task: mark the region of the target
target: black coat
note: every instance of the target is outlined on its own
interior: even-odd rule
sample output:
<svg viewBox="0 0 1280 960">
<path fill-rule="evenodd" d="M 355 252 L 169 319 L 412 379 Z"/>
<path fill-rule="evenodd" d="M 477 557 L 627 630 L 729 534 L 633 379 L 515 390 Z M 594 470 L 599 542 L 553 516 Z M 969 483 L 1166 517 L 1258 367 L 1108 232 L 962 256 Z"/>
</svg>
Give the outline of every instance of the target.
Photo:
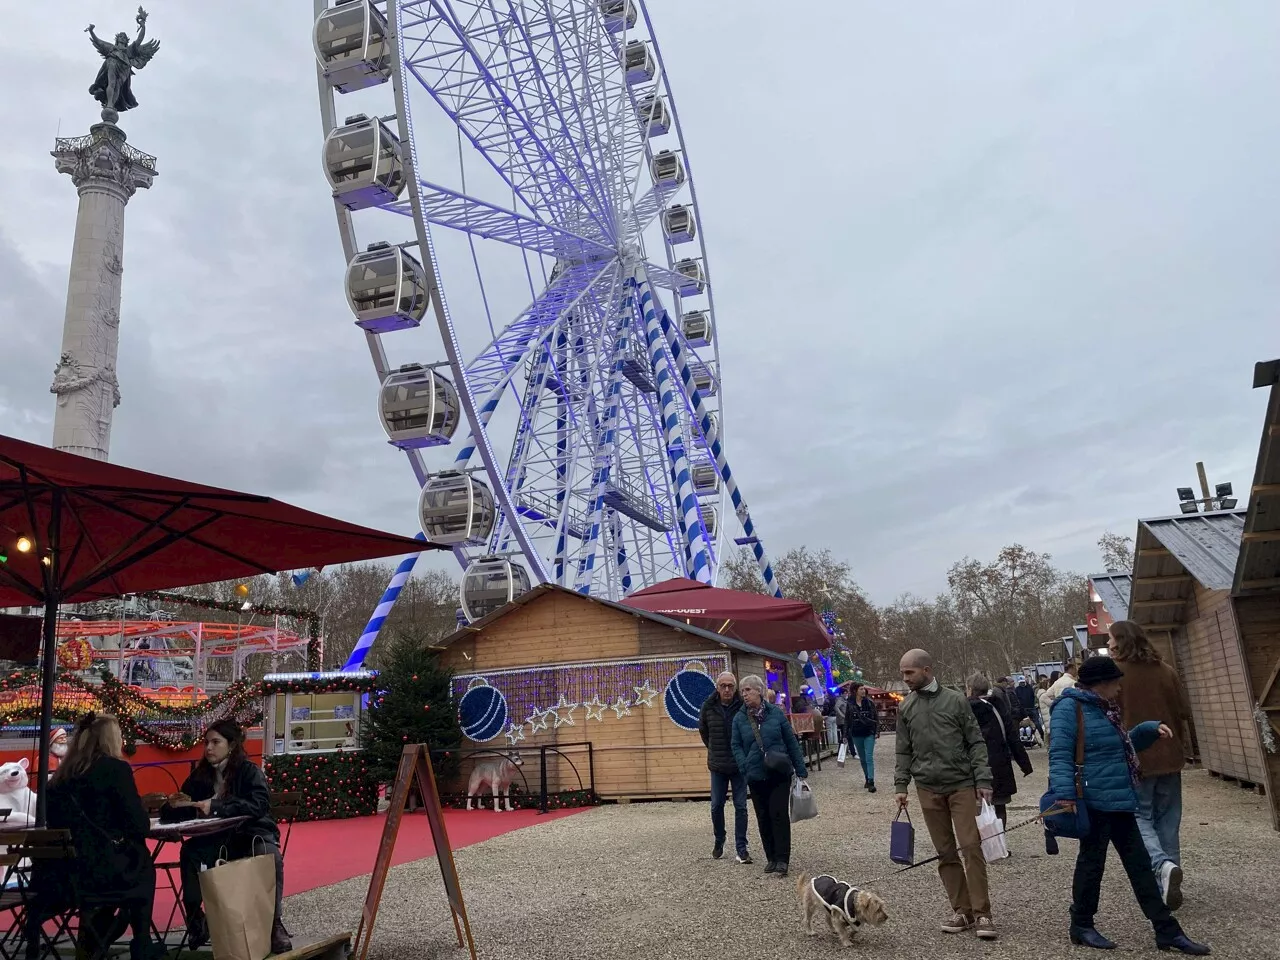
<svg viewBox="0 0 1280 960">
<path fill-rule="evenodd" d="M 1029 775 L 1033 768 L 1026 751 L 1020 740 L 1016 723 L 1011 713 L 1004 705 L 1004 699 L 992 696 L 988 698 L 971 698 L 969 702 L 977 720 L 987 746 L 989 764 L 992 774 L 992 788 L 995 801 L 1003 803 L 1017 793 L 1016 779 L 1013 770 L 1013 762 L 1017 763 L 1024 773 Z"/>
<path fill-rule="evenodd" d="M 70 830 L 75 851 L 76 890 L 86 901 L 104 903 L 153 898 L 156 876 L 146 843 L 151 822 L 138 793 L 130 763 L 102 755 L 80 776 L 59 780 L 48 787 L 48 824 L 50 828 Z M 61 885 L 61 879 L 51 879 L 52 884 Z"/>
<path fill-rule="evenodd" d="M 849 697 L 845 710 L 845 731 L 847 737 L 854 738 L 873 736 L 879 732 L 879 726 L 877 709 L 873 700 L 868 695 L 860 703 L 853 697 Z"/>
<path fill-rule="evenodd" d="M 194 801 L 212 799 L 210 816 L 228 818 L 246 816 L 251 818 L 237 828 L 232 839 L 237 837 L 250 842 L 252 837 L 258 837 L 278 846 L 280 837 L 279 830 L 270 813 L 270 793 L 264 773 L 255 763 L 246 759 L 231 772 L 226 782 L 225 796 L 214 799 L 214 782 L 212 769 L 206 764 L 200 764 L 184 783 L 181 790 Z M 165 822 L 180 822 L 201 816 L 190 807 L 173 808 L 167 804 L 161 809 L 160 819 Z"/>
<path fill-rule="evenodd" d="M 732 749 L 732 727 L 734 718 L 744 705 L 741 696 L 736 691 L 733 699 L 727 707 L 728 718 L 717 691 L 704 702 L 700 711 L 699 730 L 703 742 L 707 749 L 707 766 L 710 771 L 730 775 L 739 773 Z"/>
<path fill-rule="evenodd" d="M 1015 688 L 1015 695 L 1025 717 L 1030 718 L 1038 715 L 1039 711 L 1037 703 L 1035 687 L 1023 682 Z"/>
</svg>

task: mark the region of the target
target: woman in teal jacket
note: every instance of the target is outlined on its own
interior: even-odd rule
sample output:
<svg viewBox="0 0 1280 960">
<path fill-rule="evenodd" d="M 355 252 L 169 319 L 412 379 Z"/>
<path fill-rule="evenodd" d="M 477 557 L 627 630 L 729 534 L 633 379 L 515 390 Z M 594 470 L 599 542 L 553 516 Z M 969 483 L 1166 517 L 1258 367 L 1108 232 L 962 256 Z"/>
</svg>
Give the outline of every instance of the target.
<svg viewBox="0 0 1280 960">
<path fill-rule="evenodd" d="M 1073 944 L 1111 950 L 1117 946 L 1093 927 L 1109 845 L 1116 847 L 1139 905 L 1154 928 L 1158 948 L 1193 955 L 1208 955 L 1210 948 L 1188 939 L 1162 899 L 1136 819 L 1137 799 L 1135 788 L 1140 774 L 1136 754 L 1173 733 L 1166 725 L 1151 720 L 1125 732 L 1117 702 L 1123 673 L 1110 657 L 1094 656 L 1081 666 L 1076 687 L 1066 689 L 1052 707 L 1049 773 L 1051 794 L 1061 801 L 1075 797 L 1075 759 L 1079 725 L 1083 724 L 1084 744 L 1082 770 L 1083 800 L 1089 816 L 1090 833 L 1082 839 L 1074 873 L 1070 936 Z"/>
<path fill-rule="evenodd" d="M 746 676 L 738 684 L 745 705 L 736 715 L 733 722 L 731 744 L 737 766 L 746 776 L 764 851 L 768 862 L 764 872 L 787 876 L 791 849 L 791 835 L 789 801 L 792 772 L 801 782 L 807 778 L 803 754 L 786 714 L 778 707 L 764 701 L 765 684 L 759 676 Z M 771 751 L 784 753 L 790 761 L 790 769 L 780 774 L 768 772 L 765 763 L 765 754 Z"/>
</svg>

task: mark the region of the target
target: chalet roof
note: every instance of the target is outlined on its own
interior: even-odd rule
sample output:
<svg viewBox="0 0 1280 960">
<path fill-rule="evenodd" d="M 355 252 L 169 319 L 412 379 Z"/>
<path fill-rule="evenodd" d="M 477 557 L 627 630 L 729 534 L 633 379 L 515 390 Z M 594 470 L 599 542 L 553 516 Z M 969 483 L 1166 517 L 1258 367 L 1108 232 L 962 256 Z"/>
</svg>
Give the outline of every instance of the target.
<svg viewBox="0 0 1280 960">
<path fill-rule="evenodd" d="M 1255 365 L 1254 388 L 1270 386 L 1270 394 L 1243 531 L 1240 553 L 1233 580 L 1234 593 L 1245 593 L 1280 587 L 1280 359 Z"/>
<path fill-rule="evenodd" d="M 436 649 L 442 649 L 485 628 L 492 623 L 528 604 L 550 593 L 560 593 L 579 601 L 605 606 L 633 617 L 669 627 L 680 632 L 741 652 L 775 659 L 780 658 L 796 659 L 794 654 L 783 654 L 746 643 L 734 637 L 720 634 L 657 614 L 577 592 L 555 584 L 544 583 L 536 586 L 492 613 L 459 629 L 432 646 Z"/>
<path fill-rule="evenodd" d="M 1188 601 L 1193 595 L 1195 582 L 1210 590 L 1231 589 L 1240 552 L 1246 511 L 1232 510 L 1139 520 L 1135 547 L 1135 558 L 1128 614 L 1130 619 L 1151 629 L 1171 628 L 1186 622 Z"/>
<path fill-rule="evenodd" d="M 1092 588 L 1101 601 L 1112 620 L 1117 621 L 1128 619 L 1128 612 L 1132 583 L 1132 574 L 1126 573 L 1109 572 L 1104 574 L 1089 575 L 1089 580 Z"/>
</svg>

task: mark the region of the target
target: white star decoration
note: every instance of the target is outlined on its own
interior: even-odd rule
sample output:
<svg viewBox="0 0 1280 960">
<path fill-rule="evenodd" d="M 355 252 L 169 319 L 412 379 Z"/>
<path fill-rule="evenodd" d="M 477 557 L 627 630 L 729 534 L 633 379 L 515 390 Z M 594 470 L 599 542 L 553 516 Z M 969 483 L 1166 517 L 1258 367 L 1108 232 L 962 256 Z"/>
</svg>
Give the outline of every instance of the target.
<svg viewBox="0 0 1280 960">
<path fill-rule="evenodd" d="M 554 712 L 550 710 L 542 711 L 534 709 L 524 723 L 529 724 L 531 733 L 535 733 L 541 730 L 544 731 L 548 729 L 548 715 Z"/>
<path fill-rule="evenodd" d="M 513 722 L 509 722 L 505 735 L 510 745 L 514 745 L 519 741 L 525 739 L 524 724 L 517 726 Z"/>
<path fill-rule="evenodd" d="M 554 725 L 556 729 L 562 725 L 576 725 L 573 716 L 573 712 L 580 704 L 567 702 L 566 697 L 562 694 L 554 709 L 556 716 Z"/>
<path fill-rule="evenodd" d="M 631 716 L 630 701 L 624 697 L 620 696 L 612 706 L 618 719 L 620 719 L 624 716 Z"/>
<path fill-rule="evenodd" d="M 594 719 L 604 721 L 604 712 L 609 706 L 600 700 L 597 693 L 592 700 L 582 704 L 586 711 L 586 717 L 587 721 Z"/>
<path fill-rule="evenodd" d="M 654 698 L 658 696 L 658 691 L 652 687 L 650 682 L 647 678 L 642 686 L 633 687 L 636 694 L 635 705 L 639 706 L 652 707 Z"/>
</svg>

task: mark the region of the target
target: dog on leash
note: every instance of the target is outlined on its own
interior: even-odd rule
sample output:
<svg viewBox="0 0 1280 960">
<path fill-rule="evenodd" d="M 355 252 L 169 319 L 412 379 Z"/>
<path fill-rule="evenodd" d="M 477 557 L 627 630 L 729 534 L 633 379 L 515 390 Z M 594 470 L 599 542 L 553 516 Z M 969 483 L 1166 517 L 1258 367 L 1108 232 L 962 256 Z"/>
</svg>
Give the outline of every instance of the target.
<svg viewBox="0 0 1280 960">
<path fill-rule="evenodd" d="M 852 886 L 829 875 L 812 877 L 803 872 L 797 884 L 803 922 L 809 935 L 816 936 L 821 932 L 814 927 L 815 916 L 825 913 L 830 930 L 838 935 L 842 946 L 852 946 L 854 934 L 861 925 L 879 926 L 885 923 L 888 917 L 884 902 L 878 895 Z"/>
<path fill-rule="evenodd" d="M 500 792 L 505 794 L 507 812 L 513 811 L 510 795 L 511 785 L 519 767 L 523 765 L 519 750 L 499 757 L 481 760 L 476 763 L 469 778 L 467 793 L 467 810 L 471 810 L 473 798 L 478 796 L 482 787 L 487 784 L 492 789 L 494 812 L 501 812 L 499 801 Z"/>
</svg>

